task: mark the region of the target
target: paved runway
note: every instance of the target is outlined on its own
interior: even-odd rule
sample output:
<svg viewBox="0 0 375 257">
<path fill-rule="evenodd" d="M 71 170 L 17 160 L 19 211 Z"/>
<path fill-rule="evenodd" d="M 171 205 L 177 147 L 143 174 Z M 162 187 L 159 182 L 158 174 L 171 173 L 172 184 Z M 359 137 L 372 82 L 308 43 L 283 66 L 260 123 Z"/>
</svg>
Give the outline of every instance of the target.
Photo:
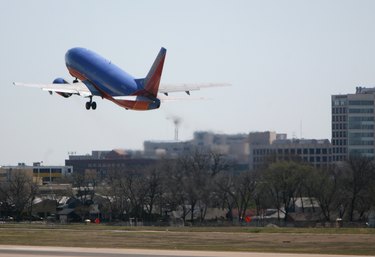
<svg viewBox="0 0 375 257">
<path fill-rule="evenodd" d="M 0 257 L 42 256 L 47 257 L 63 256 L 74 257 L 97 257 L 101 256 L 116 257 L 150 257 L 157 256 L 180 257 L 247 257 L 303 257 L 359 257 L 356 255 L 337 255 L 315 254 L 310 254 L 266 253 L 256 253 L 234 252 L 185 251 L 171 250 L 154 250 L 132 249 L 118 249 L 96 248 L 65 247 L 53 247 L 31 246 L 0 245 Z"/>
<path fill-rule="evenodd" d="M 228 257 L 295 257 L 339 257 L 342 255 L 329 255 L 307 254 L 290 254 L 268 253 L 258 253 L 236 252 L 189 251 L 167 250 L 157 250 L 135 249 L 117 249 L 95 248 L 61 247 L 49 247 L 27 246 L 0 245 L 0 257 L 24 257 L 43 256 L 58 257 L 62 256 L 73 257 L 150 257 L 157 256 L 180 257 Z M 345 255 L 345 257 L 355 257 L 352 255 Z"/>
</svg>

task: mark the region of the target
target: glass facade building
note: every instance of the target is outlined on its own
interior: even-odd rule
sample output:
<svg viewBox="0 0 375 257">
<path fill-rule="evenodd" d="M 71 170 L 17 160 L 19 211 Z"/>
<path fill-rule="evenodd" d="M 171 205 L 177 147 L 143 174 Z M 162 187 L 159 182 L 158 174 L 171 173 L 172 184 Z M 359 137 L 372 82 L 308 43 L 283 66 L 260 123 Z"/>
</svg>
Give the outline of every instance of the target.
<svg viewBox="0 0 375 257">
<path fill-rule="evenodd" d="M 340 161 L 348 159 L 351 156 L 364 156 L 372 158 L 375 156 L 374 135 L 374 108 L 375 88 L 365 88 L 357 87 L 356 94 L 336 95 L 332 95 L 332 135 L 333 155 L 334 161 Z"/>
</svg>

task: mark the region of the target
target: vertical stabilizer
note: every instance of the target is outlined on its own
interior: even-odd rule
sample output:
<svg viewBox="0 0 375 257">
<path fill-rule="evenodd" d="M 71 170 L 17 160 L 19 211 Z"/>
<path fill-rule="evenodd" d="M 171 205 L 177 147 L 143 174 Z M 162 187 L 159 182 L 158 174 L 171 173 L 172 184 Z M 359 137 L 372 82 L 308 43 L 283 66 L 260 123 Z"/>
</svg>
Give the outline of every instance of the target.
<svg viewBox="0 0 375 257">
<path fill-rule="evenodd" d="M 144 80 L 144 90 L 145 90 L 153 96 L 156 97 L 158 92 L 160 82 L 163 68 L 164 62 L 166 55 L 166 49 L 162 47 L 150 70 Z"/>
</svg>

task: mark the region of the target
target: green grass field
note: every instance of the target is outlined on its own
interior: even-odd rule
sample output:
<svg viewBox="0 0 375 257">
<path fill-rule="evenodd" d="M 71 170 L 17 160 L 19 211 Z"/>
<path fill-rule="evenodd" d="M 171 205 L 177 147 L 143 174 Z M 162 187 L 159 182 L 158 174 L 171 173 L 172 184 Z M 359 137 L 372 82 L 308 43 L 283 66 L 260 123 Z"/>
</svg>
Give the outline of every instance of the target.
<svg viewBox="0 0 375 257">
<path fill-rule="evenodd" d="M 302 253 L 352 254 L 357 255 L 375 255 L 375 229 L 359 228 L 354 229 L 342 228 L 335 229 L 331 228 L 260 228 L 238 227 L 184 227 L 180 228 L 170 227 L 133 227 L 98 225 L 94 224 L 82 225 L 15 224 L 0 224 L 0 244 L 17 245 L 59 246 L 82 247 L 117 248 L 175 249 L 186 250 L 241 251 L 271 252 Z"/>
</svg>

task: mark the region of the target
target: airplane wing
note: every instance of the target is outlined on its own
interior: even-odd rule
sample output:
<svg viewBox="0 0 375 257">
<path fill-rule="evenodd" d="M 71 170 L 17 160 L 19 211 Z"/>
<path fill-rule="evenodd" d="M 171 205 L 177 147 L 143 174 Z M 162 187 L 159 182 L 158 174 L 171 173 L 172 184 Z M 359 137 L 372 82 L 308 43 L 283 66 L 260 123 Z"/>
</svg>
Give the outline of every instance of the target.
<svg viewBox="0 0 375 257">
<path fill-rule="evenodd" d="M 189 94 L 190 91 L 201 90 L 199 89 L 205 88 L 216 87 L 220 87 L 231 86 L 231 84 L 227 83 L 183 83 L 179 84 L 161 84 L 159 87 L 159 93 L 168 94 L 168 93 L 179 92 L 185 92 Z"/>
<path fill-rule="evenodd" d="M 71 84 L 60 84 L 56 83 L 44 84 L 36 84 L 22 83 L 14 82 L 13 84 L 16 86 L 23 86 L 28 87 L 39 88 L 43 90 L 44 91 L 60 93 L 67 93 L 80 95 L 85 97 L 93 95 L 83 82 L 79 82 Z"/>
</svg>

